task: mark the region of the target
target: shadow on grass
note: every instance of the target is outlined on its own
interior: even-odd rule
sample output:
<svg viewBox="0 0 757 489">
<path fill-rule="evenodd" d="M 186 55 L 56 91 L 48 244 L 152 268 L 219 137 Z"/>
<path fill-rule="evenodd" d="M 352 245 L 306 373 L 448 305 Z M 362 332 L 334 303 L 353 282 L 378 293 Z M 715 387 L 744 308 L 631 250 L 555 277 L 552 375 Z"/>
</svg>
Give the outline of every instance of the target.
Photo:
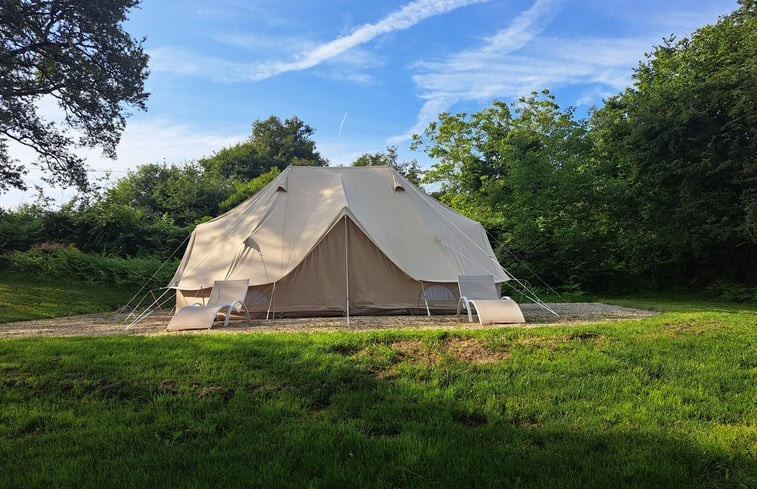
<svg viewBox="0 0 757 489">
<path fill-rule="evenodd" d="M 653 295 L 638 294 L 627 296 L 595 297 L 594 301 L 634 308 L 664 312 L 752 312 L 757 314 L 757 303 L 751 302 L 730 302 L 713 299 L 698 298 L 690 294 L 663 293 Z"/>
<path fill-rule="evenodd" d="M 568 416 L 547 418 L 519 403 L 512 377 L 529 373 L 505 370 L 499 365 L 474 365 L 443 356 L 431 362 L 411 362 L 386 347 L 386 339 L 355 340 L 331 344 L 328 335 L 263 335 L 227 337 L 222 335 L 145 338 L 125 337 L 3 341 L 0 350 L 0 487 L 579 487 L 745 487 L 754 482 L 753 459 L 702 442 L 689 434 L 655 426 L 596 426 Z M 369 348 L 370 358 L 360 354 Z"/>
<path fill-rule="evenodd" d="M 53 277 L 48 280 L 26 277 L 15 274 L 8 274 L 0 278 L 0 323 L 58 317 L 82 314 L 114 311 L 118 307 L 126 303 L 134 292 L 127 287 L 115 287 L 110 284 L 102 284 L 86 283 L 74 280 L 67 280 L 63 277 Z"/>
</svg>

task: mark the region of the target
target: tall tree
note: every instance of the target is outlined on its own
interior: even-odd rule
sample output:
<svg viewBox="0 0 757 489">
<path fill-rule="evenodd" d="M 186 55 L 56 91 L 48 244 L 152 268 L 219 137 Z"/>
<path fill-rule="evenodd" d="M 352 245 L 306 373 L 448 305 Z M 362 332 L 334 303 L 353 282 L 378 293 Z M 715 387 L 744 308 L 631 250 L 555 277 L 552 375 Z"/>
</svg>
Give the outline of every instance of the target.
<svg viewBox="0 0 757 489">
<path fill-rule="evenodd" d="M 596 282 L 604 275 L 602 263 L 607 257 L 605 215 L 606 199 L 598 190 L 593 163 L 593 141 L 586 121 L 576 120 L 571 109 L 561 110 L 550 93 L 545 91 L 509 104 L 496 101 L 488 108 L 473 114 L 442 114 L 419 136 L 414 136 L 414 147 L 420 148 L 437 161 L 425 175 L 425 182 L 439 187 L 437 196 L 448 205 L 481 222 L 501 242 L 496 247 L 503 251 L 505 246 L 527 262 L 544 279 L 558 284 Z M 531 273 L 506 253 L 503 260 L 524 278 Z"/>
<path fill-rule="evenodd" d="M 757 143 L 757 15 L 754 0 L 743 0 L 736 11 L 680 40 L 666 39 L 635 69 L 633 87 L 612 98 L 595 114 L 593 123 L 607 167 L 608 175 L 623 180 L 626 190 L 623 204 L 614 209 L 614 218 L 631 270 L 664 280 L 675 279 L 693 284 L 716 279 L 753 280 L 757 270 Z"/>
<path fill-rule="evenodd" d="M 290 165 L 326 166 L 329 162 L 316 151 L 315 143 L 311 138 L 315 130 L 295 116 L 282 122 L 276 115 L 263 120 L 254 121 L 249 140 L 221 150 L 212 156 L 198 161 L 207 170 L 238 181 L 247 182 L 267 172 L 274 167 L 282 170 Z"/>
<path fill-rule="evenodd" d="M 105 155 L 114 158 L 129 106 L 144 110 L 148 94 L 144 92 L 148 57 L 142 49 L 142 41 L 133 38 L 121 28 L 129 10 L 138 5 L 139 0 L 115 0 L 96 2 L 89 0 L 50 1 L 45 0 L 1 0 L 0 5 L 0 193 L 13 187 L 25 189 L 23 178 L 28 169 L 9 155 L 8 140 L 34 149 L 40 158 L 36 164 L 43 168 L 47 182 L 86 188 L 88 183 L 84 160 L 72 152 L 74 146 L 101 147 Z M 38 102 L 45 96 L 52 98 L 63 111 L 63 124 L 48 123 L 39 113 Z"/>
</svg>

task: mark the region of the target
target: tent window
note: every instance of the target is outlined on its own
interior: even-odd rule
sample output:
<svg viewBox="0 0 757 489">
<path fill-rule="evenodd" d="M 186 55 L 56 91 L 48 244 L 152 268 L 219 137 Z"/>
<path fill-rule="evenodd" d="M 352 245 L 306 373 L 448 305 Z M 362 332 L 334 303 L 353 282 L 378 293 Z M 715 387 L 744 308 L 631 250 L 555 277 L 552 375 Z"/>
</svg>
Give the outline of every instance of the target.
<svg viewBox="0 0 757 489">
<path fill-rule="evenodd" d="M 277 192 L 287 192 L 287 178 L 285 177 L 278 185 L 276 189 Z"/>
<path fill-rule="evenodd" d="M 424 289 L 424 298 L 428 300 L 453 301 L 457 299 L 454 293 L 447 287 L 440 285 L 433 285 Z"/>
<path fill-rule="evenodd" d="M 251 305 L 263 305 L 268 306 L 270 301 L 270 297 L 264 293 L 258 290 L 253 289 L 248 292 L 246 299 L 246 304 Z"/>
<path fill-rule="evenodd" d="M 392 174 L 392 183 L 394 191 L 405 191 L 405 189 L 402 183 L 397 177 L 395 174 Z"/>
</svg>

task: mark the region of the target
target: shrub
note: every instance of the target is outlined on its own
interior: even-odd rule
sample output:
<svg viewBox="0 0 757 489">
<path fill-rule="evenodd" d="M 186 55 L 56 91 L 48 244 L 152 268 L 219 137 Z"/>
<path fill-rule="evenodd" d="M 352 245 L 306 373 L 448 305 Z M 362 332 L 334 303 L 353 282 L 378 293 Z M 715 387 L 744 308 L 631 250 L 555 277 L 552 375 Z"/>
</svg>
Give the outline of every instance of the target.
<svg viewBox="0 0 757 489">
<path fill-rule="evenodd" d="M 0 267 L 12 273 L 22 274 L 31 277 L 48 278 L 52 277 L 59 278 L 65 277 L 83 281 L 91 284 L 100 283 L 126 287 L 138 287 L 146 283 L 161 266 L 164 262 L 156 257 L 131 258 L 125 259 L 84 253 L 76 248 L 68 246 L 40 246 L 24 252 L 14 252 L 0 256 Z M 178 259 L 165 264 L 155 276 L 152 283 L 158 286 L 166 285 L 172 277 L 178 265 Z"/>
</svg>

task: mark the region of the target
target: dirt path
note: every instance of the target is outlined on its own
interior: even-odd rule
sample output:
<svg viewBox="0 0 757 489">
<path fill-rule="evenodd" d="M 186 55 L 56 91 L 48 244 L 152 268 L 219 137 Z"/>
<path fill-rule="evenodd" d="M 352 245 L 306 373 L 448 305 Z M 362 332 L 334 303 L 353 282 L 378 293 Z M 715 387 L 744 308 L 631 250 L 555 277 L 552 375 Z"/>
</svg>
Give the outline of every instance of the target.
<svg viewBox="0 0 757 489">
<path fill-rule="evenodd" d="M 522 304 L 522 310 L 527 321 L 527 325 L 483 325 L 465 322 L 465 317 L 460 320 L 455 316 L 366 316 L 352 317 L 349 329 L 344 318 L 309 318 L 265 320 L 252 320 L 249 325 L 244 321 L 232 321 L 227 328 L 220 323 L 211 330 L 169 333 L 165 331 L 169 317 L 151 318 L 125 331 L 126 324 L 121 320 L 115 320 L 112 313 L 82 315 L 58 318 L 0 324 L 0 337 L 49 336 L 74 336 L 128 334 L 150 335 L 169 334 L 205 334 L 217 332 L 233 333 L 250 332 L 318 332 L 341 331 L 369 331 L 391 329 L 419 330 L 428 329 L 485 329 L 501 327 L 535 327 L 559 324 L 572 325 L 628 319 L 639 319 L 654 316 L 655 312 L 597 303 L 549 304 L 561 317 L 556 317 L 533 304 Z"/>
</svg>

